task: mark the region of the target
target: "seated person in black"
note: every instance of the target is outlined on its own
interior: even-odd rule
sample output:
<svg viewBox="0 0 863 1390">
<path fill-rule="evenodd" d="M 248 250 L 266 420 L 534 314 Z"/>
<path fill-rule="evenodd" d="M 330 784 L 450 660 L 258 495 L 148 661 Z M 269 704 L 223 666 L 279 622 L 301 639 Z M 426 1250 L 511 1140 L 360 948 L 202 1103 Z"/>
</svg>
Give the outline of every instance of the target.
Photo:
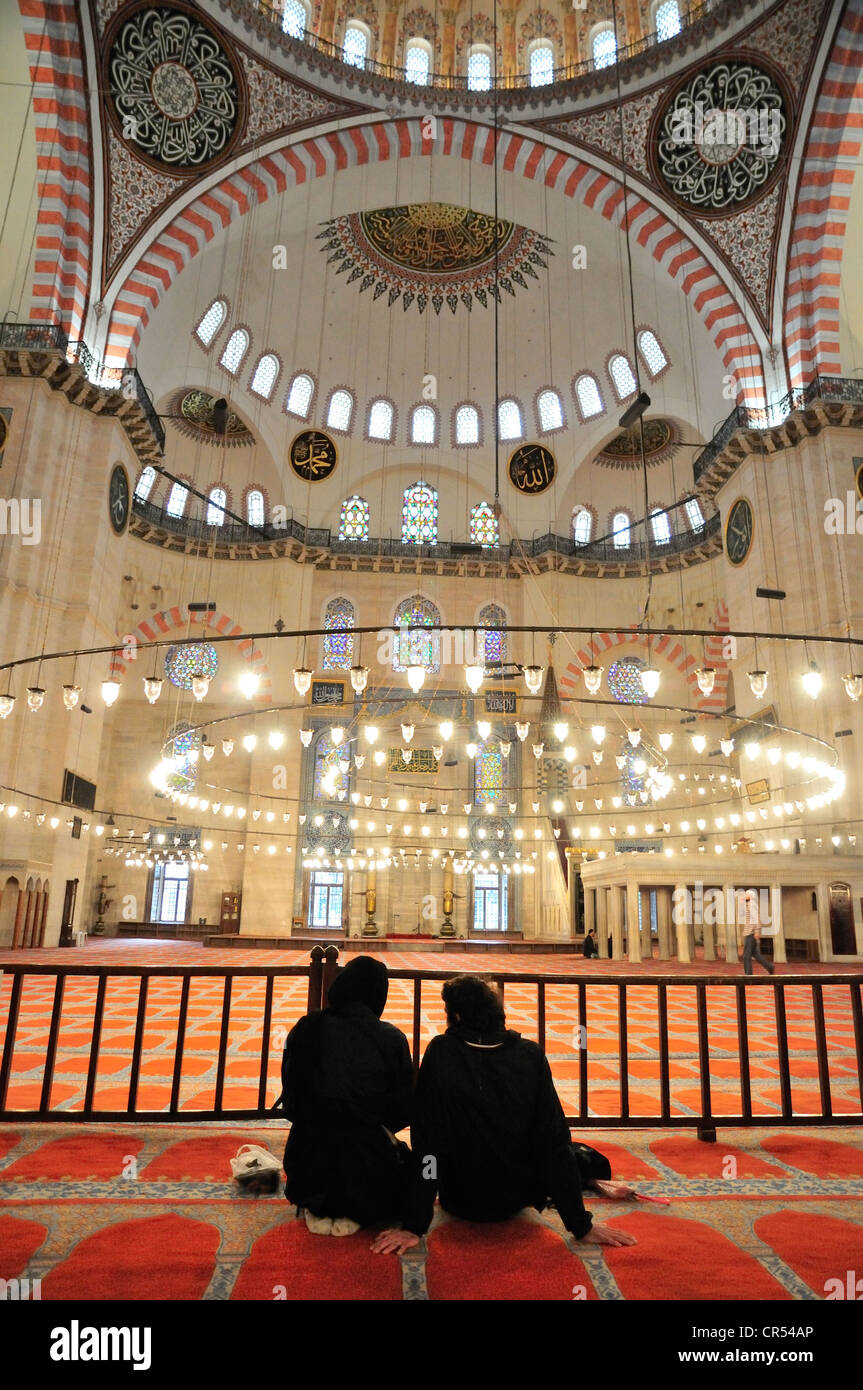
<svg viewBox="0 0 863 1390">
<path fill-rule="evenodd" d="M 286 1040 L 282 1065 L 284 1112 L 292 1124 L 284 1155 L 287 1199 L 305 1211 L 307 1225 L 314 1234 L 350 1235 L 363 1226 L 404 1217 L 410 1151 L 393 1136 L 408 1124 L 415 1075 L 405 1035 L 380 1019 L 389 992 L 386 966 L 369 956 L 357 956 L 339 973 L 330 988 L 327 1008 L 301 1018 Z"/>
<path fill-rule="evenodd" d="M 597 957 L 599 953 L 594 929 L 590 929 L 585 938 L 583 945 L 583 955 L 587 958 Z"/>
<path fill-rule="evenodd" d="M 414 1247 L 430 1226 L 437 1191 L 443 1208 L 454 1216 L 473 1221 L 503 1221 L 529 1205 L 542 1210 L 552 1201 L 569 1231 L 579 1240 L 599 1245 L 628 1245 L 636 1243 L 628 1233 L 595 1223 L 583 1204 L 579 1162 L 546 1059 L 539 1045 L 506 1028 L 503 1004 L 499 992 L 477 977 L 464 975 L 448 980 L 442 989 L 448 1024 L 446 1032 L 434 1038 L 425 1053 L 418 1079 L 410 1137 L 415 1161 L 414 1208 L 403 1221 L 404 1230 L 385 1230 L 371 1246 L 376 1253 L 401 1252 Z"/>
</svg>

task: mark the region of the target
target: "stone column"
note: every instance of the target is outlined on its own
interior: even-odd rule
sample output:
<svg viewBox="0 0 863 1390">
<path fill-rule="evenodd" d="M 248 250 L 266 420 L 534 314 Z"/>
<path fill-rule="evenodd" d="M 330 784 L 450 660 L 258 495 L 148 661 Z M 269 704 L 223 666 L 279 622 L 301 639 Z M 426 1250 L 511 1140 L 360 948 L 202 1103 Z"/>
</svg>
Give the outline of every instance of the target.
<svg viewBox="0 0 863 1390">
<path fill-rule="evenodd" d="M 772 931 L 773 957 L 775 963 L 787 963 L 787 957 L 782 908 L 782 888 L 780 884 L 771 885 L 770 904 L 771 919 L 770 927 Z"/>
<path fill-rule="evenodd" d="M 585 935 L 591 930 L 596 928 L 595 894 L 595 890 L 586 886 L 584 889 L 584 931 Z"/>
<path fill-rule="evenodd" d="M 619 36 L 619 43 L 621 48 L 626 47 L 636 42 L 651 25 L 645 27 L 642 20 L 640 0 L 625 0 L 624 10 L 625 18 L 625 34 Z"/>
<path fill-rule="evenodd" d="M 513 8 L 503 8 L 500 12 L 503 21 L 502 36 L 502 52 L 503 76 L 506 80 L 517 76 L 516 28 L 516 18 L 517 10 Z"/>
<path fill-rule="evenodd" d="M 642 958 L 641 935 L 639 927 L 639 884 L 629 882 L 626 886 L 626 909 L 628 958 L 631 963 L 639 963 Z"/>
<path fill-rule="evenodd" d="M 580 60 L 577 27 L 577 18 L 574 10 L 568 9 L 564 16 L 563 24 L 564 46 L 564 65 L 569 67 L 576 65 Z"/>
<path fill-rule="evenodd" d="M 44 943 L 44 938 L 49 898 L 49 891 L 44 891 L 43 897 L 41 918 L 39 924 L 38 937 L 35 943 L 36 947 L 42 947 Z"/>
<path fill-rule="evenodd" d="M 455 42 L 457 9 L 444 8 L 441 12 L 442 17 L 441 54 L 441 72 L 443 76 L 453 76 L 455 68 Z"/>
<path fill-rule="evenodd" d="M 395 57 L 398 11 L 398 0 L 386 0 L 386 4 L 381 44 L 380 60 L 383 64 L 391 66 L 395 65 Z"/>
<path fill-rule="evenodd" d="M 652 959 L 653 953 L 651 925 L 651 889 L 642 887 L 640 891 L 641 899 L 641 951 L 642 959 Z"/>
<path fill-rule="evenodd" d="M 322 0 L 319 25 L 319 34 L 322 39 L 330 43 L 335 43 L 335 30 L 336 0 Z"/>
<path fill-rule="evenodd" d="M 667 885 L 657 888 L 658 955 L 660 960 L 668 960 L 672 954 L 671 928 L 672 912 L 672 891 Z"/>
<path fill-rule="evenodd" d="M 708 923 L 704 919 L 705 915 L 704 908 L 702 908 L 702 923 L 703 957 L 704 961 L 716 961 L 716 940 L 717 928 L 715 922 Z M 711 906 L 708 910 L 710 916 L 714 916 L 716 909 Z M 724 886 L 721 890 L 724 896 Z"/>
<path fill-rule="evenodd" d="M 608 959 L 608 941 L 609 937 L 608 924 L 608 891 L 603 885 L 595 889 L 596 897 L 596 913 L 597 939 L 599 955 L 602 959 Z"/>
<path fill-rule="evenodd" d="M 690 947 L 690 934 L 692 930 L 691 924 L 684 920 L 680 920 L 676 923 L 677 957 L 681 963 L 692 963 L 692 953 Z M 677 885 L 675 891 L 678 896 L 678 902 L 686 901 L 686 885 Z M 681 909 L 681 916 L 684 915 Z"/>
<path fill-rule="evenodd" d="M 24 915 L 29 895 L 24 887 L 20 886 L 18 892 L 18 897 L 12 943 L 12 949 L 17 949 L 23 946 L 22 935 L 24 923 Z"/>
<path fill-rule="evenodd" d="M 624 959 L 623 936 L 623 891 L 619 885 L 611 885 L 610 890 L 610 920 L 612 943 L 612 958 L 616 960 Z"/>
<path fill-rule="evenodd" d="M 816 892 L 819 932 L 819 943 L 821 960 L 827 962 L 833 962 L 832 937 L 830 923 L 829 895 L 826 882 L 822 881 L 816 884 Z"/>
</svg>

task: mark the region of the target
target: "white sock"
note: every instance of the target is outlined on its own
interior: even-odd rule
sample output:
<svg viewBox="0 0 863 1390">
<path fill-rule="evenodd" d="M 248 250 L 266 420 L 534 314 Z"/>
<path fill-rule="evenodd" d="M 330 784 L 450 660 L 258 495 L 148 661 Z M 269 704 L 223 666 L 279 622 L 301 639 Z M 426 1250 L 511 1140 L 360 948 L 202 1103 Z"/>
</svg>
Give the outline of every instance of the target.
<svg viewBox="0 0 863 1390">
<path fill-rule="evenodd" d="M 334 1234 L 334 1223 L 332 1218 L 324 1217 L 317 1217 L 307 1211 L 305 1213 L 305 1219 L 307 1227 L 312 1234 L 319 1235 L 330 1235 Z"/>
<path fill-rule="evenodd" d="M 358 1232 L 361 1228 L 359 1223 L 349 1218 L 335 1218 L 332 1223 L 332 1234 L 335 1236 L 349 1236 Z"/>
</svg>

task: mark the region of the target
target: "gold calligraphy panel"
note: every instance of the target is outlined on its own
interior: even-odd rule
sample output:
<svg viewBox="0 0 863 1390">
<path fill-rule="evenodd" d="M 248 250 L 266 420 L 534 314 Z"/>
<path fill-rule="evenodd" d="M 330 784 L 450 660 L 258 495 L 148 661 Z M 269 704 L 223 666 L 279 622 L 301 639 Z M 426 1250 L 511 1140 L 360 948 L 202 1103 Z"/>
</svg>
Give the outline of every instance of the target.
<svg viewBox="0 0 863 1390">
<path fill-rule="evenodd" d="M 516 489 L 526 495 L 538 495 L 545 491 L 553 482 L 556 474 L 556 465 L 555 458 L 548 449 L 536 443 L 528 443 L 518 447 L 510 458 L 508 469 L 510 480 Z"/>
<path fill-rule="evenodd" d="M 314 482 L 321 481 L 329 477 L 336 467 L 337 459 L 336 447 L 332 439 L 323 431 L 315 430 L 303 430 L 295 437 L 290 447 L 290 462 L 294 473 L 304 481 Z"/>
<path fill-rule="evenodd" d="M 413 774 L 427 776 L 437 776 L 438 770 L 438 763 L 434 756 L 431 748 L 413 748 L 410 762 L 406 764 L 400 748 L 389 748 L 388 753 L 388 772 L 400 775 Z"/>
</svg>

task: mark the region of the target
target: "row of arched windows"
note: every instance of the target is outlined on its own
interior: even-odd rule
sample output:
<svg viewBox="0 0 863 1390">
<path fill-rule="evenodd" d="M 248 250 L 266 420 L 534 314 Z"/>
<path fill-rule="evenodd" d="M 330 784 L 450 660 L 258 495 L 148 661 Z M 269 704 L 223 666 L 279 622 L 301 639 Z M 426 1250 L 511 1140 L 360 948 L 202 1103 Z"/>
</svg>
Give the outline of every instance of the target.
<svg viewBox="0 0 863 1390">
<path fill-rule="evenodd" d="M 246 521 L 251 527 L 264 528 L 266 517 L 266 505 L 263 491 L 259 487 L 251 486 L 244 491 L 243 504 Z M 227 489 L 220 484 L 211 488 L 207 496 L 206 525 L 216 527 L 225 524 L 228 502 Z M 180 519 L 185 515 L 191 489 L 181 481 L 174 481 L 171 486 L 165 504 L 165 512 L 173 518 Z M 156 469 L 148 464 L 142 471 L 137 481 L 134 496 L 138 502 L 150 501 L 156 481 Z"/>
<path fill-rule="evenodd" d="M 413 665 L 421 665 L 430 673 L 439 673 L 441 664 L 440 635 L 433 630 L 441 627 L 441 613 L 432 601 L 417 593 L 399 604 L 394 615 L 394 626 L 404 629 L 414 627 L 414 631 L 401 631 L 396 640 L 393 653 L 393 669 L 401 673 Z M 350 630 L 357 626 L 354 603 L 346 597 L 340 596 L 329 601 L 324 612 L 323 625 L 326 634 L 323 639 L 322 670 L 349 670 L 354 663 L 354 635 Z M 475 622 L 486 630 L 476 634 L 476 659 L 487 666 L 504 664 L 508 659 L 508 645 L 506 632 L 507 614 L 498 604 L 488 604 L 479 610 Z"/>
<path fill-rule="evenodd" d="M 438 492 L 423 481 L 406 488 L 403 494 L 401 540 L 406 544 L 436 545 L 438 537 Z M 354 494 L 342 503 L 338 536 L 339 541 L 358 541 L 369 539 L 369 505 L 366 499 Z M 498 518 L 492 506 L 484 500 L 471 509 L 469 521 L 470 542 L 487 549 L 496 548 L 500 543 Z"/>
<path fill-rule="evenodd" d="M 596 514 L 592 509 L 584 505 L 577 505 L 572 512 L 572 540 L 578 546 L 585 546 L 595 539 Z M 626 551 L 631 548 L 634 519 L 628 511 L 622 509 L 613 513 L 609 519 L 609 526 L 613 548 L 618 551 Z M 672 539 L 672 527 L 668 512 L 663 507 L 653 507 L 649 514 L 651 531 L 654 543 L 659 546 L 670 544 Z M 683 508 L 690 531 L 696 534 L 705 528 L 706 522 L 698 497 L 690 496 L 684 501 Z"/>
<path fill-rule="evenodd" d="M 429 39 L 415 35 L 405 39 L 404 68 L 406 80 L 419 85 L 428 84 L 431 75 L 433 52 Z M 362 68 L 372 56 L 372 30 L 364 21 L 351 16 L 346 22 L 342 50 L 344 62 Z M 530 43 L 527 50 L 527 72 L 530 86 L 546 85 L 554 79 L 554 47 L 551 39 L 540 37 Z M 477 43 L 468 46 L 466 65 L 468 90 L 481 91 L 490 89 L 493 76 L 493 52 L 490 45 Z M 617 44 L 614 26 L 606 21 L 594 25 L 590 38 L 591 56 L 595 69 L 609 66 L 617 61 Z M 657 38 L 662 41 L 674 36 L 682 30 L 679 0 L 653 0 L 653 23 Z M 293 37 L 302 39 L 310 26 L 310 0 L 284 0 L 282 28 Z"/>
<path fill-rule="evenodd" d="M 420 403 L 410 409 L 406 442 L 415 445 L 437 446 L 441 443 L 440 412 L 433 403 Z M 451 431 L 452 447 L 476 447 L 483 442 L 483 418 L 477 405 L 463 401 L 452 410 Z M 572 380 L 573 396 L 582 424 L 605 413 L 607 408 L 598 378 L 586 370 Z M 323 415 L 327 427 L 341 433 L 350 433 L 356 416 L 356 397 L 348 387 L 336 387 L 330 392 Z M 371 441 L 395 443 L 396 408 L 392 401 L 383 397 L 370 401 L 366 416 L 366 437 Z M 617 350 L 609 355 L 605 370 L 618 404 L 634 396 L 638 386 L 632 363 L 626 354 Z M 538 391 L 535 402 L 536 424 L 541 434 L 565 428 L 565 411 L 560 393 L 550 386 Z M 292 377 L 284 399 L 284 411 L 305 421 L 309 418 L 316 387 L 312 375 L 300 371 Z M 283 367 L 278 355 L 268 351 L 259 357 L 249 379 L 249 389 L 263 400 L 271 401 Z M 665 372 L 670 362 L 655 332 L 643 327 L 636 335 L 637 351 L 649 376 L 654 380 Z M 504 398 L 498 404 L 498 428 L 501 441 L 516 441 L 525 437 L 523 409 L 515 398 Z M 218 361 L 232 376 L 237 376 L 251 344 L 248 330 L 239 326 L 232 331 Z M 227 318 L 227 301 L 218 298 L 209 306 L 194 331 L 203 346 L 210 349 Z"/>
</svg>

